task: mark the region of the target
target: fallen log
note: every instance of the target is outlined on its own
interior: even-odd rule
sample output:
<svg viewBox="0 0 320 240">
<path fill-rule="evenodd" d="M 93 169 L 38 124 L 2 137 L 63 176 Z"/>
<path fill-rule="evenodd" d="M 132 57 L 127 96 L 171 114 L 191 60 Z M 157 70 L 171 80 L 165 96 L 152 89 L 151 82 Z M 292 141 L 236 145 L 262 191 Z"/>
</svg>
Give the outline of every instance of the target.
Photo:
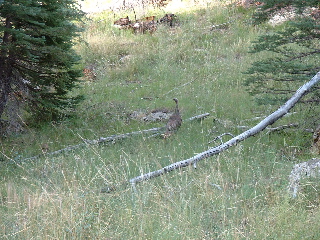
<svg viewBox="0 0 320 240">
<path fill-rule="evenodd" d="M 165 127 L 159 127 L 157 128 L 153 128 L 145 130 L 138 131 L 129 133 L 122 134 L 109 136 L 110 137 L 102 137 L 97 140 L 83 140 L 87 143 L 90 144 L 94 144 L 108 142 L 113 142 L 117 140 L 123 139 L 134 135 L 138 135 L 148 133 L 158 133 L 164 131 L 165 131 Z M 183 121 L 188 121 L 201 120 L 209 116 L 211 114 L 207 113 L 206 113 L 199 115 L 189 118 Z"/>
<path fill-rule="evenodd" d="M 265 118 L 259 123 L 255 126 L 239 135 L 220 145 L 216 147 L 211 148 L 188 159 L 173 163 L 158 170 L 140 175 L 129 180 L 129 181 L 134 188 L 135 184 L 153 178 L 157 177 L 170 172 L 176 169 L 179 169 L 193 164 L 196 169 L 196 163 L 204 159 L 220 153 L 229 148 L 250 137 L 253 136 L 262 131 L 269 126 L 288 113 L 291 108 L 306 94 L 310 91 L 311 88 L 317 84 L 320 80 L 320 72 L 318 72 L 310 81 L 306 83 L 298 89 L 294 95 L 282 106 L 277 110 Z"/>
<path fill-rule="evenodd" d="M 73 151 L 80 148 L 85 147 L 88 145 L 91 145 L 105 143 L 115 142 L 118 140 L 124 139 L 134 135 L 149 134 L 159 133 L 160 132 L 165 131 L 165 127 L 159 127 L 157 128 L 153 128 L 145 130 L 136 131 L 128 133 L 121 134 L 117 134 L 106 137 L 100 137 L 99 139 L 95 140 L 82 139 L 84 143 L 78 143 L 80 144 L 68 146 L 62 149 L 51 152 L 43 153 L 32 157 L 16 160 L 14 160 L 14 162 L 19 163 L 32 160 L 45 156 L 52 156 L 68 152 Z M 207 113 L 197 115 L 187 119 L 184 121 L 188 121 L 201 120 L 209 116 L 211 114 Z"/>
</svg>

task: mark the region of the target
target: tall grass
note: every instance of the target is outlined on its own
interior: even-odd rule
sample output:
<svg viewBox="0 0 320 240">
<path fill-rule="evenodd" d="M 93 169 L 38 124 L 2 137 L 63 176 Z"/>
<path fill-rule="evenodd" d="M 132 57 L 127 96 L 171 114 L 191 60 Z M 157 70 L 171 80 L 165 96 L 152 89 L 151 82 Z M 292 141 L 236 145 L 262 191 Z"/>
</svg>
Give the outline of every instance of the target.
<svg viewBox="0 0 320 240">
<path fill-rule="evenodd" d="M 302 192 L 297 200 L 290 199 L 287 193 L 288 175 L 294 162 L 306 160 L 311 156 L 304 138 L 292 131 L 281 134 L 263 132 L 214 157 L 204 160 L 198 164 L 197 169 L 189 167 L 140 184 L 134 190 L 126 184 L 127 180 L 138 175 L 190 157 L 211 147 L 219 144 L 219 140 L 209 144 L 217 135 L 228 132 L 236 135 L 242 131 L 239 126 L 252 126 L 257 123 L 256 117 L 263 117 L 274 109 L 258 107 L 242 86 L 244 78 L 242 72 L 254 61 L 264 56 L 249 56 L 247 51 L 251 41 L 263 30 L 246 24 L 250 10 L 226 7 L 218 1 L 211 4 L 199 4 L 177 12 L 180 25 L 172 29 L 162 25 L 153 35 L 137 35 L 111 27 L 113 14 L 107 11 L 94 16 L 86 22 L 87 29 L 83 36 L 84 41 L 76 47 L 83 57 L 83 67 L 93 64 L 98 77 L 93 81 L 83 81 L 79 91 L 87 95 L 85 102 L 78 108 L 78 118 L 30 129 L 22 135 L 11 137 L 0 143 L 4 161 L 0 162 L 0 236 L 4 239 L 319 239 L 319 220 L 318 193 L 310 189 L 319 189 L 315 179 L 310 179 L 302 183 Z M 46 143 L 51 151 L 81 142 L 83 138 L 90 139 L 165 125 L 161 122 L 152 123 L 131 119 L 128 115 L 137 110 L 147 112 L 157 108 L 173 108 L 173 97 L 179 98 L 183 119 L 209 111 L 210 117 L 200 122 L 184 122 L 178 133 L 168 139 L 151 138 L 147 135 L 135 137 L 97 146 L 93 145 L 55 156 L 47 155 L 31 161 L 16 161 L 23 158 L 41 153 L 41 146 Z M 227 29 L 209 31 L 210 26 L 237 18 Z M 164 12 L 151 9 L 159 18 Z M 117 189 L 109 193 L 102 191 L 109 188 Z M 133 14 L 124 11 L 123 16 Z M 221 140 L 228 140 L 228 135 Z"/>
</svg>

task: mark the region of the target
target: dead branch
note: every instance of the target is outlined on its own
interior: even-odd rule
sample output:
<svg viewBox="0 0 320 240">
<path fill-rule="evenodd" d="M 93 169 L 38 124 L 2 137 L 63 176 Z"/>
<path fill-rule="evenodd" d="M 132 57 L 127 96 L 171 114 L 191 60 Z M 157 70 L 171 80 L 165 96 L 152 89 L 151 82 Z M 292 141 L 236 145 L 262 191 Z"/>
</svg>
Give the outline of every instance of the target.
<svg viewBox="0 0 320 240">
<path fill-rule="evenodd" d="M 52 156 L 72 151 L 82 147 L 86 147 L 87 145 L 91 145 L 103 143 L 114 143 L 119 140 L 127 138 L 135 135 L 148 134 L 152 134 L 156 133 L 163 132 L 165 131 L 165 127 L 157 127 L 159 128 L 154 128 L 127 133 L 122 134 L 112 135 L 108 137 L 102 137 L 97 140 L 92 140 L 82 139 L 84 143 L 82 143 L 75 145 L 68 146 L 62 149 L 55 151 L 41 154 L 31 157 L 16 161 L 17 162 L 22 162 L 32 160 L 34 160 L 43 156 Z M 186 121 L 191 121 L 196 120 L 203 119 L 210 115 L 209 113 L 205 113 L 190 118 L 185 120 Z"/>
<path fill-rule="evenodd" d="M 52 156 L 64 153 L 69 152 L 76 149 L 83 147 L 84 147 L 88 144 L 84 143 L 80 143 L 80 144 L 69 146 L 66 147 L 62 149 L 55 151 L 47 153 L 40 154 L 32 157 L 26 158 L 19 160 L 15 160 L 15 162 L 23 162 L 37 159 L 43 156 L 49 155 L 47 156 Z"/>
<path fill-rule="evenodd" d="M 306 94 L 310 91 L 311 88 L 317 84 L 320 80 L 320 72 L 318 72 L 310 81 L 306 83 L 298 89 L 294 95 L 282 106 L 277 110 L 268 116 L 255 126 L 239 135 L 220 145 L 198 154 L 188 159 L 173 163 L 158 170 L 141 175 L 133 178 L 129 180 L 133 187 L 137 183 L 157 177 L 177 169 L 183 168 L 188 166 L 192 164 L 196 167 L 196 163 L 204 159 L 220 153 L 229 148 L 250 137 L 253 136 L 262 131 L 268 126 L 271 125 L 279 119 L 288 113 L 291 108 Z"/>
<path fill-rule="evenodd" d="M 294 166 L 289 177 L 289 181 L 290 183 L 288 187 L 289 192 L 292 197 L 294 198 L 297 196 L 301 179 L 305 178 L 306 177 L 319 177 L 320 175 L 320 159 L 314 158 L 306 162 L 299 163 L 295 165 Z"/>
<path fill-rule="evenodd" d="M 300 125 L 296 124 L 292 123 L 293 124 L 289 124 L 276 127 L 272 128 L 267 128 L 268 132 L 269 133 L 277 131 L 280 131 L 285 129 L 290 128 L 298 127 Z"/>
<path fill-rule="evenodd" d="M 137 135 L 149 133 L 157 133 L 161 132 L 165 130 L 165 127 L 161 127 L 157 128 L 154 128 L 146 130 L 144 130 L 128 133 L 118 135 L 114 135 L 107 137 L 101 137 L 100 139 L 96 140 L 83 140 L 87 143 L 90 144 L 95 144 L 107 142 L 114 142 L 118 140 L 122 139 L 135 135 Z M 205 114 L 198 115 L 185 120 L 186 121 L 200 120 L 205 118 L 211 114 L 208 113 L 203 113 Z"/>
<path fill-rule="evenodd" d="M 222 141 L 222 137 L 226 135 L 228 135 L 234 137 L 234 135 L 230 133 L 224 133 L 216 137 L 212 140 L 209 142 L 208 143 L 208 144 L 212 144 L 211 143 L 216 141 L 218 139 L 222 142 L 220 143 L 224 143 Z"/>
<path fill-rule="evenodd" d="M 209 116 L 211 114 L 207 113 L 206 113 L 192 117 L 188 119 L 187 120 L 187 121 L 200 120 L 201 120 Z"/>
<path fill-rule="evenodd" d="M 97 140 L 88 140 L 84 139 L 85 142 L 89 144 L 97 144 L 101 143 L 114 142 L 118 140 L 124 139 L 134 135 L 138 135 L 150 133 L 155 133 L 164 130 L 164 127 L 160 127 L 158 128 L 153 128 L 145 130 L 137 131 L 134 132 L 117 135 L 113 135 L 108 137 L 102 137 Z"/>
</svg>

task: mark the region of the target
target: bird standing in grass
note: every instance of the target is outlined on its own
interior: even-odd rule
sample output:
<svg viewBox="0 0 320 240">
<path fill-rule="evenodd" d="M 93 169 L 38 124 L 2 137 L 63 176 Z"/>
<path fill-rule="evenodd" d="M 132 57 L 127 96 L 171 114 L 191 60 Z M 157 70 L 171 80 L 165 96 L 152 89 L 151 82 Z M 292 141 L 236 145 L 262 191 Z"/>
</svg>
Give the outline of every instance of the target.
<svg viewBox="0 0 320 240">
<path fill-rule="evenodd" d="M 179 110 L 178 103 L 178 99 L 176 98 L 172 99 L 175 101 L 176 105 L 174 113 L 171 115 L 166 125 L 166 131 L 164 135 L 165 138 L 167 138 L 171 136 L 172 134 L 178 130 L 182 123 L 182 119 Z"/>
</svg>

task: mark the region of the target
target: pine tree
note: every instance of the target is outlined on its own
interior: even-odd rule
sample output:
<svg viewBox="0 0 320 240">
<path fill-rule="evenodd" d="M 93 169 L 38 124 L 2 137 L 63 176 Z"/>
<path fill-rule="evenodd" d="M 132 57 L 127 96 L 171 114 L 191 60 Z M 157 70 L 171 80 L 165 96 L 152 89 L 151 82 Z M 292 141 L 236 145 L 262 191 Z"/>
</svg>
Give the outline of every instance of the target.
<svg viewBox="0 0 320 240">
<path fill-rule="evenodd" d="M 248 77 L 246 83 L 251 94 L 255 95 L 260 104 L 273 104 L 281 102 L 289 98 L 296 89 L 306 81 L 310 80 L 320 69 L 320 28 L 319 9 L 319 0 L 267 0 L 263 6 L 254 15 L 254 20 L 256 24 L 262 23 L 269 19 L 272 15 L 281 9 L 288 7 L 295 13 L 295 17 L 282 24 L 283 25 L 274 29 L 270 29 L 268 33 L 259 37 L 253 44 L 252 53 L 266 52 L 270 57 L 254 63 L 247 71 Z M 303 101 L 306 103 L 318 103 L 320 100 L 320 91 L 317 90 L 307 96 Z"/>
<path fill-rule="evenodd" d="M 75 22 L 81 20 L 83 13 L 78 7 L 75 0 L 45 0 L 41 1 L 35 0 L 5 0 L 0 3 L 0 120 L 13 122 L 19 113 L 19 109 L 23 109 L 35 120 L 53 120 L 66 113 L 74 107 L 82 98 L 81 96 L 70 97 L 69 92 L 77 86 L 78 79 L 81 75 L 81 70 L 74 67 L 80 59 L 73 49 L 74 40 L 78 35 L 81 30 Z"/>
</svg>

